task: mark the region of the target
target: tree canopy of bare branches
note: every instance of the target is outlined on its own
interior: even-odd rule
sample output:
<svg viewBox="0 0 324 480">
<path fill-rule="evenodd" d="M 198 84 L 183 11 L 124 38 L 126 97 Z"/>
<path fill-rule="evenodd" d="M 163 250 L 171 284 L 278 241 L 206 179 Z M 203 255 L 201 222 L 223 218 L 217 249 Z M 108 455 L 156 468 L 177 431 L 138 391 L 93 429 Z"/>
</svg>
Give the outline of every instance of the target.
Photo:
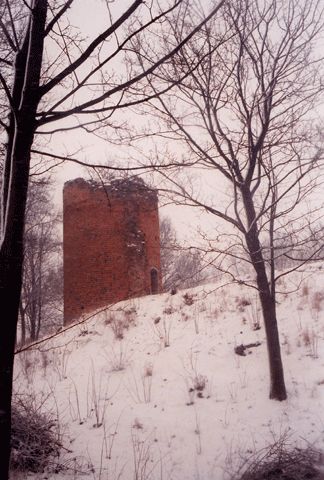
<svg viewBox="0 0 324 480">
<path fill-rule="evenodd" d="M 175 163 L 176 149 L 180 151 L 177 174 L 157 169 L 165 184 L 165 193 L 171 193 L 175 201 L 204 209 L 229 226 L 222 235 L 214 235 L 215 241 L 208 240 L 212 251 L 249 263 L 254 273 L 263 313 L 269 357 L 270 377 L 270 398 L 286 400 L 286 394 L 276 314 L 276 282 L 285 272 L 278 272 L 276 267 L 281 256 L 289 256 L 297 262 L 290 270 L 298 268 L 310 259 L 318 257 L 324 242 L 313 242 L 314 237 L 322 239 L 322 228 L 317 219 L 323 215 L 322 207 L 313 195 L 322 180 L 322 150 L 319 144 L 317 108 L 323 98 L 323 62 L 320 45 L 323 28 L 323 3 L 316 1 L 304 2 L 297 0 L 236 0 L 226 3 L 213 23 L 204 26 L 194 41 L 189 41 L 164 69 L 160 77 L 161 84 L 176 78 L 179 82 L 176 88 L 149 104 L 157 125 L 153 136 L 162 138 L 169 146 L 170 155 Z M 200 13 L 199 2 L 191 2 L 186 27 L 181 29 L 173 22 L 174 35 L 180 40 L 193 20 Z M 183 180 L 189 170 L 193 179 L 204 179 L 206 186 L 202 193 L 195 189 L 195 181 L 188 186 Z M 298 248 L 306 245 L 309 250 L 302 258 L 297 254 Z M 199 64 L 183 79 L 183 74 L 199 58 Z M 143 59 L 143 51 L 138 50 L 139 62 Z"/>
</svg>

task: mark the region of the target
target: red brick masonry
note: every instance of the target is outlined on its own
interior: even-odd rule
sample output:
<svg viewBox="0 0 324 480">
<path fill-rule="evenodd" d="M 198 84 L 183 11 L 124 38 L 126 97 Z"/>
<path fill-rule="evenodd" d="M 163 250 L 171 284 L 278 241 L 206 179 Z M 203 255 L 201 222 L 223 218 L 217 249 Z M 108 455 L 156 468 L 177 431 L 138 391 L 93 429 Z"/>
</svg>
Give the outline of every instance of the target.
<svg viewBox="0 0 324 480">
<path fill-rule="evenodd" d="M 64 323 L 69 324 L 82 314 L 121 300 L 153 293 L 158 293 L 161 289 L 159 224 L 157 191 L 149 189 L 141 180 L 115 180 L 111 184 L 103 186 L 92 181 L 88 182 L 79 178 L 65 184 L 63 193 L 64 299 Z"/>
</svg>

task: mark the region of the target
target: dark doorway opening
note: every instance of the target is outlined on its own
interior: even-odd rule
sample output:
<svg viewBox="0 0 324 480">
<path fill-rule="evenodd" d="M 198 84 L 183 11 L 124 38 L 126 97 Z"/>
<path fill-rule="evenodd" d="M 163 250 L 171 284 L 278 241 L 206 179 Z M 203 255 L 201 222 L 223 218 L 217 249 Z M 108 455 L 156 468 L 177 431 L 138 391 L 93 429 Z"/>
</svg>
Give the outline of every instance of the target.
<svg viewBox="0 0 324 480">
<path fill-rule="evenodd" d="M 159 292 L 158 277 L 158 271 L 156 268 L 152 268 L 150 273 L 151 279 L 151 294 L 156 294 Z"/>
</svg>

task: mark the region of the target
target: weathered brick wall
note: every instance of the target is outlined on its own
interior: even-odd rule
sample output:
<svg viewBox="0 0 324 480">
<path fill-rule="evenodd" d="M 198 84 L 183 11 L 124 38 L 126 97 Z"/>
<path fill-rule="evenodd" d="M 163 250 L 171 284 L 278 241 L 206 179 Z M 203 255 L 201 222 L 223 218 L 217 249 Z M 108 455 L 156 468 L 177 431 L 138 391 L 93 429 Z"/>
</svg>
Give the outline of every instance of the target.
<svg viewBox="0 0 324 480">
<path fill-rule="evenodd" d="M 142 183 L 116 181 L 105 187 L 80 179 L 65 183 L 63 196 L 64 294 L 64 320 L 67 325 L 82 314 L 121 300 L 152 293 L 152 268 L 158 271 L 158 290 L 161 289 L 160 254 L 158 203 L 157 193 L 149 189 Z"/>
</svg>

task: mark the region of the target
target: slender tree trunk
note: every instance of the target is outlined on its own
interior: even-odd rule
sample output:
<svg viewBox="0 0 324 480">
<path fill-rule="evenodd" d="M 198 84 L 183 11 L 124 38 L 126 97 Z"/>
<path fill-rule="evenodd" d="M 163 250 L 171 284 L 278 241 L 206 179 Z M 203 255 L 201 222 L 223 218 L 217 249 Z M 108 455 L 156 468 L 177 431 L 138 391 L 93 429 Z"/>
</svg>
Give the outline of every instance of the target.
<svg viewBox="0 0 324 480">
<path fill-rule="evenodd" d="M 252 197 L 248 189 L 243 189 L 242 194 L 249 227 L 248 231 L 246 232 L 245 237 L 249 253 L 256 275 L 256 279 L 263 316 L 266 334 L 270 376 L 270 398 L 281 401 L 287 399 L 282 361 L 276 313 L 275 297 L 272 295 L 259 239 L 257 226 L 255 220 L 255 212 Z"/>
<path fill-rule="evenodd" d="M 41 277 L 40 277 L 38 286 L 37 295 L 37 321 L 35 333 L 35 340 L 38 340 L 42 323 L 42 298 L 41 281 Z"/>
<path fill-rule="evenodd" d="M 20 314 L 21 330 L 21 338 L 20 343 L 21 345 L 25 345 L 26 341 L 26 324 L 25 311 L 21 301 L 20 300 L 20 305 L 19 310 Z"/>
<path fill-rule="evenodd" d="M 284 377 L 277 321 L 275 300 L 271 294 L 268 280 L 265 268 L 264 260 L 255 261 L 256 256 L 262 256 L 258 239 L 250 237 L 248 241 L 248 247 L 255 271 L 256 271 L 257 283 L 264 321 L 266 334 L 270 373 L 270 398 L 282 401 L 287 398 Z"/>
<path fill-rule="evenodd" d="M 37 294 L 37 303 L 36 301 L 37 309 L 37 319 L 35 333 L 35 340 L 39 339 L 40 330 L 42 322 L 42 285 L 43 263 L 43 242 L 41 242 L 39 246 L 40 251 L 39 253 L 37 265 L 38 266 L 37 283 L 36 282 L 37 288 L 36 292 Z M 43 234 L 43 227 L 42 229 L 42 236 Z"/>
<path fill-rule="evenodd" d="M 23 248 L 23 238 L 25 211 L 28 186 L 30 159 L 30 152 L 36 127 L 35 117 L 39 100 L 38 93 L 42 60 L 44 35 L 47 7 L 47 0 L 33 0 L 32 6 L 31 20 L 22 49 L 17 57 L 13 92 L 14 96 L 12 106 L 14 111 L 10 119 L 9 132 L 16 132 L 10 136 L 5 161 L 3 203 L 1 211 L 0 282 L 0 304 L 5 312 L 1 326 L 0 347 L 0 480 L 6 480 L 9 476 L 11 421 L 11 406 L 14 354 L 22 280 Z"/>
<path fill-rule="evenodd" d="M 35 331 L 36 333 L 37 311 L 37 281 L 35 273 L 35 261 L 33 254 L 30 264 L 31 290 L 31 295 L 28 312 L 29 310 L 30 332 L 30 339 L 32 342 L 36 340 L 36 336 Z"/>
</svg>

